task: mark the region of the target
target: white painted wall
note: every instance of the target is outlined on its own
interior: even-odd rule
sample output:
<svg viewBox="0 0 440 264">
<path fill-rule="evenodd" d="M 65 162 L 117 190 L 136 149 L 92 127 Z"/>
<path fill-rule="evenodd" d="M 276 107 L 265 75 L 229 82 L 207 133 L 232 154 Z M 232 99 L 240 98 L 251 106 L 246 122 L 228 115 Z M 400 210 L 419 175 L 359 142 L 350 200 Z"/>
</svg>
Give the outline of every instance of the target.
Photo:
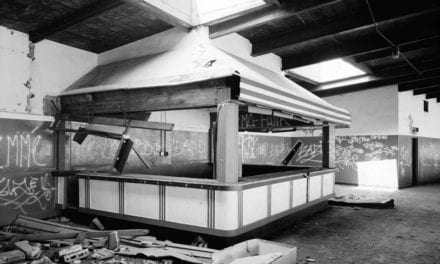
<svg viewBox="0 0 440 264">
<path fill-rule="evenodd" d="M 437 103 L 436 99 L 431 99 L 427 100 L 429 103 L 429 112 L 423 112 L 423 101 L 426 100 L 425 95 L 413 95 L 413 91 L 407 91 L 405 92 L 400 92 L 398 95 L 399 100 L 398 105 L 398 121 L 399 119 L 398 131 L 399 135 L 410 135 L 435 138 L 440 138 L 440 103 Z M 413 127 L 419 127 L 419 132 L 413 135 L 410 131 L 410 126 L 411 122 Z"/>
<path fill-rule="evenodd" d="M 42 104 L 44 96 L 49 95 L 55 96 L 59 94 L 75 81 L 97 66 L 97 54 L 89 52 L 47 40 L 44 40 L 36 44 L 35 49 L 35 59 L 32 66 L 33 89 L 35 92 L 35 97 L 32 102 L 32 106 L 35 112 L 42 113 Z"/>
<path fill-rule="evenodd" d="M 336 130 L 336 135 L 396 135 L 398 132 L 398 89 L 396 85 L 392 85 L 379 88 L 344 94 L 327 97 L 323 99 L 334 105 L 348 110 L 352 116 L 352 123 L 350 128 L 342 128 Z"/>
<path fill-rule="evenodd" d="M 93 53 L 88 52 L 46 40 L 42 41 L 35 45 L 34 61 L 28 57 L 29 49 L 29 42 L 27 34 L 5 28 L 0 26 L 0 89 L 2 93 L 0 97 L 0 111 L 12 113 L 26 113 L 39 115 L 43 114 L 43 98 L 47 95 L 57 95 L 74 81 L 96 66 L 97 62 L 97 55 Z M 30 79 L 31 88 L 29 89 L 23 85 Z M 35 96 L 28 100 L 29 91 Z"/>
<path fill-rule="evenodd" d="M 4 27 L 0 27 L 0 89 L 1 93 L 0 100 L 0 111 L 5 112 L 20 112 L 25 113 L 26 109 L 28 90 L 24 85 L 30 77 L 30 60 L 27 56 L 29 51 L 28 44 L 28 35 L 17 31 L 10 30 Z"/>
<path fill-rule="evenodd" d="M 252 49 L 252 45 L 250 41 L 236 33 L 231 34 L 227 35 L 211 40 L 214 46 L 227 52 L 263 67 L 273 71 L 281 71 L 282 62 L 280 57 L 272 53 L 267 54 L 255 57 L 251 56 Z"/>
</svg>

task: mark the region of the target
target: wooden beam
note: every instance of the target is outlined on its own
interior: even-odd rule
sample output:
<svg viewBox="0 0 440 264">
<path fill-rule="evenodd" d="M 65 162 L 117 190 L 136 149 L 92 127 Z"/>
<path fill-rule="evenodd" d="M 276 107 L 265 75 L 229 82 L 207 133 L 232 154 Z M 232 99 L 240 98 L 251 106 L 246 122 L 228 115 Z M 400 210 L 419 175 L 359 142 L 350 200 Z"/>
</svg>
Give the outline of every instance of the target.
<svg viewBox="0 0 440 264">
<path fill-rule="evenodd" d="M 222 93 L 229 95 L 229 99 L 238 99 L 238 88 L 230 88 L 228 78 L 217 79 L 195 83 L 184 84 L 177 86 L 154 87 L 142 89 L 131 89 L 70 95 L 61 96 L 62 113 L 81 115 L 100 115 L 114 113 L 144 112 L 170 110 L 216 107 L 219 102 L 219 94 Z"/>
<path fill-rule="evenodd" d="M 296 47 L 294 46 L 305 45 L 311 41 L 316 42 L 341 36 L 349 35 L 372 30 L 376 27 L 368 16 L 361 16 L 357 14 L 354 16 L 350 17 L 330 23 L 328 23 L 323 27 L 321 24 L 311 28 L 309 27 L 301 32 L 293 32 L 287 33 L 275 38 L 272 37 L 264 41 L 253 43 L 252 48 L 252 55 L 256 56 L 271 53 L 277 53 Z M 397 22 L 432 13 L 440 9 L 436 8 L 414 13 L 409 13 L 395 17 L 390 11 L 390 17 L 381 21 L 377 21 L 377 26 L 383 29 L 392 26 Z"/>
<path fill-rule="evenodd" d="M 396 75 L 405 74 L 409 72 L 413 72 L 415 70 L 407 62 L 403 60 L 399 60 L 399 62 L 394 64 L 388 64 L 384 66 L 378 67 L 373 68 L 375 75 L 384 76 L 391 76 Z M 410 61 L 417 69 L 421 71 L 425 71 L 436 68 L 440 66 L 440 56 L 436 56 L 432 58 L 412 59 Z"/>
<path fill-rule="evenodd" d="M 423 79 L 422 79 L 411 81 L 409 81 L 405 83 L 399 84 L 399 91 L 404 91 L 416 89 L 420 89 L 429 87 L 440 84 L 440 77 L 436 76 L 438 77 Z"/>
<path fill-rule="evenodd" d="M 62 114 L 56 118 L 58 119 L 65 120 L 74 121 L 92 124 L 97 124 L 115 126 L 135 128 L 155 130 L 160 130 L 169 131 L 173 130 L 174 124 L 168 123 L 147 121 L 133 120 L 114 118 L 96 116 L 92 117 L 73 115 Z"/>
<path fill-rule="evenodd" d="M 261 41 L 252 43 L 252 55 L 255 56 L 263 55 L 269 53 L 278 53 L 290 48 L 294 48 L 294 46 L 303 44 L 312 40 L 317 41 L 323 38 L 329 38 L 337 34 L 347 34 L 354 33 L 361 30 L 367 29 L 372 26 L 360 27 L 370 24 L 371 20 L 365 16 L 358 16 L 358 20 L 350 17 L 330 23 L 326 23 L 325 27 L 321 25 L 317 25 L 313 27 L 308 27 L 305 30 L 297 32 L 287 32 L 277 37 L 268 36 L 270 37 L 268 39 Z"/>
<path fill-rule="evenodd" d="M 146 112 L 134 112 L 130 113 L 123 113 L 109 114 L 105 114 L 101 116 L 104 117 L 115 118 L 122 119 L 135 120 L 146 121 L 148 120 L 151 114 L 152 113 Z"/>
<path fill-rule="evenodd" d="M 439 91 L 440 85 L 440 84 L 438 85 L 429 86 L 425 88 L 414 89 L 413 91 L 413 95 L 418 95 L 422 94 L 435 92 Z"/>
<path fill-rule="evenodd" d="M 216 162 L 215 166 L 216 170 L 216 178 L 219 182 L 228 183 L 234 183 L 238 182 L 238 178 L 241 177 L 241 168 L 242 164 L 241 160 L 241 152 L 239 148 L 239 136 L 238 132 L 239 116 L 239 107 L 236 103 L 228 103 L 220 104 L 219 108 L 217 122 Z"/>
<path fill-rule="evenodd" d="M 29 37 L 30 41 L 34 42 L 38 42 L 50 36 L 71 26 L 86 20 L 90 18 L 98 15 L 104 12 L 113 9 L 125 3 L 121 0 L 101 0 L 87 6 L 64 17 L 55 20 L 48 24 L 43 27 L 29 33 Z"/>
<path fill-rule="evenodd" d="M 425 38 L 414 40 L 408 42 L 402 43 L 399 46 L 400 51 L 404 53 L 407 52 L 417 50 L 428 47 L 436 47 L 440 46 L 440 35 L 436 35 Z M 370 61 L 376 59 L 387 57 L 391 57 L 392 51 L 392 47 L 387 47 L 372 51 L 368 51 L 364 53 L 355 55 L 351 58 L 357 63 L 360 63 Z"/>
<path fill-rule="evenodd" d="M 55 162 L 57 171 L 63 171 L 71 169 L 70 159 L 66 159 L 66 145 L 67 141 L 70 145 L 71 142 L 67 140 L 67 135 L 62 131 L 54 131 L 55 139 Z M 67 192 L 68 185 L 67 178 L 61 177 L 56 179 L 56 198 L 55 203 L 60 205 L 63 209 L 67 204 L 68 197 L 67 196 L 68 190 Z M 62 120 L 57 126 L 61 128 L 66 128 L 66 123 Z M 66 165 L 66 161 L 68 162 Z"/>
<path fill-rule="evenodd" d="M 373 24 L 355 29 L 348 30 L 311 39 L 296 43 L 282 55 L 282 69 L 284 70 L 311 64 L 336 58 L 350 57 L 367 52 L 379 50 L 390 47 L 390 44 L 380 37 Z M 434 17 L 437 15 L 440 8 L 435 8 L 425 11 L 390 19 L 380 23 L 381 32 L 387 35 L 391 35 L 395 36 L 393 39 L 395 45 L 399 45 L 416 39 L 432 37 L 435 33 L 429 30 L 422 30 L 418 29 L 414 26 L 405 34 L 396 33 L 396 30 L 405 30 L 405 25 L 419 25 L 422 27 L 432 28 L 436 22 Z M 315 45 L 309 45 L 311 40 Z M 295 50 L 291 49 L 293 46 Z"/>
<path fill-rule="evenodd" d="M 437 92 L 431 92 L 426 94 L 426 99 L 428 99 L 440 97 L 440 90 L 437 90 Z"/>
<path fill-rule="evenodd" d="M 324 126 L 323 125 L 322 138 L 322 166 L 325 168 L 335 168 L 335 159 L 336 155 L 335 148 L 335 125 L 333 124 L 328 124 Z"/>
<path fill-rule="evenodd" d="M 327 89 L 319 87 L 311 91 L 321 97 L 323 97 L 346 93 L 375 88 L 383 86 L 408 82 L 416 80 L 420 80 L 432 78 L 440 76 L 440 68 L 439 68 L 424 72 L 421 76 L 415 73 L 396 76 L 392 76 L 387 78 L 376 78 L 370 81 L 365 82 L 356 84 L 348 85 L 341 86 Z"/>
<path fill-rule="evenodd" d="M 296 83 L 305 88 L 309 90 L 312 89 L 316 88 L 319 84 L 318 83 L 314 81 L 297 74 L 296 74 L 291 71 L 287 71 L 285 75 L 285 77 L 286 77 Z"/>
<path fill-rule="evenodd" d="M 155 0 L 122 0 L 125 2 L 136 6 L 152 14 L 157 18 L 167 23 L 168 24 L 181 29 L 188 32 L 193 26 L 192 19 L 192 6 L 191 1 L 186 1 L 185 4 L 189 5 L 185 11 L 180 8 L 169 5 L 167 1 Z"/>
<path fill-rule="evenodd" d="M 247 13 L 241 16 L 236 17 L 210 25 L 210 37 L 215 38 L 232 33 L 242 31 L 259 26 L 260 25 L 268 23 L 275 23 L 275 22 L 294 15 L 305 13 L 314 9 L 330 6 L 342 0 L 309 0 L 305 1 L 299 0 L 291 0 L 284 3 L 281 8 L 276 5 L 267 5 L 255 10 L 255 12 Z"/>
</svg>

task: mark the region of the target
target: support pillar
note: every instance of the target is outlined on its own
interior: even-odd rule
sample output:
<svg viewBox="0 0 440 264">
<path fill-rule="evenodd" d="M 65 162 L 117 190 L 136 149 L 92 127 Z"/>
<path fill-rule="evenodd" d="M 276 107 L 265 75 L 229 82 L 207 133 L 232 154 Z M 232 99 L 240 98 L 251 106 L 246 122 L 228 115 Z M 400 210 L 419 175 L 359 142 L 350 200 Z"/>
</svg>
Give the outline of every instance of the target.
<svg viewBox="0 0 440 264">
<path fill-rule="evenodd" d="M 67 166 L 66 165 L 66 137 L 65 132 L 61 131 L 55 131 L 55 165 L 57 171 L 65 171 Z M 60 205 L 63 209 L 67 203 L 67 177 L 61 176 L 56 176 L 57 195 L 57 199 L 56 203 Z M 57 126 L 60 128 L 66 128 L 66 121 L 60 121 L 61 123 Z M 70 168 L 70 163 L 69 166 Z"/>
<path fill-rule="evenodd" d="M 236 103 L 228 102 L 221 105 L 217 114 L 218 118 L 217 119 L 216 156 L 216 164 L 215 168 L 216 172 L 216 179 L 220 182 L 231 183 L 238 182 L 238 179 L 241 175 L 242 167 L 241 156 L 241 152 L 239 152 L 239 140 L 238 127 L 239 123 L 238 119 L 239 107 Z"/>
<path fill-rule="evenodd" d="M 327 124 L 323 127 L 322 140 L 322 166 L 325 168 L 335 168 L 335 125 L 333 124 Z"/>
</svg>

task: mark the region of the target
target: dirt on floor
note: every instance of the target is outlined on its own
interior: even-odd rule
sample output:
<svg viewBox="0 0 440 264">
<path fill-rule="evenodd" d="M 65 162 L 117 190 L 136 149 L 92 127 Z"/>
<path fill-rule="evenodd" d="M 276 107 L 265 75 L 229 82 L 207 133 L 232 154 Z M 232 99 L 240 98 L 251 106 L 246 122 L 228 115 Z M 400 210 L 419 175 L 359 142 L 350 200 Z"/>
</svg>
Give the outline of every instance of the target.
<svg viewBox="0 0 440 264">
<path fill-rule="evenodd" d="M 385 263 L 389 264 L 396 263 L 409 263 L 413 264 L 420 263 L 440 263 L 440 184 L 433 184 L 408 188 L 396 191 L 371 189 L 357 187 L 336 185 L 336 196 L 348 195 L 349 196 L 369 199 L 373 198 L 384 199 L 391 198 L 395 200 L 395 209 L 375 209 L 351 207 L 330 206 L 328 210 L 319 213 L 271 235 L 267 239 L 290 244 L 296 246 L 298 250 L 298 263 Z"/>
</svg>

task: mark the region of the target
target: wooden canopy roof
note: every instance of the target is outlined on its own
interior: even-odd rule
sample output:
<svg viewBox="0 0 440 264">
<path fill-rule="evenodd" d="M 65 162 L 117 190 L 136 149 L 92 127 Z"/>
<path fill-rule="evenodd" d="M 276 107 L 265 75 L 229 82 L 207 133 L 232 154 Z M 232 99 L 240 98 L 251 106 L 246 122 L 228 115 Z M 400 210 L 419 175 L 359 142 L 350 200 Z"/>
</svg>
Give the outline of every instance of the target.
<svg viewBox="0 0 440 264">
<path fill-rule="evenodd" d="M 214 107 L 226 100 L 238 100 L 249 104 L 256 105 L 322 121 L 345 125 L 349 125 L 351 121 L 350 114 L 345 110 L 333 106 L 285 77 L 281 71 L 275 72 L 229 54 L 216 48 L 209 43 L 200 43 L 183 48 L 99 66 L 87 74 L 62 93 L 62 110 L 66 112 L 103 114 L 114 113 L 124 111 L 128 112 L 207 107 Z"/>
</svg>

